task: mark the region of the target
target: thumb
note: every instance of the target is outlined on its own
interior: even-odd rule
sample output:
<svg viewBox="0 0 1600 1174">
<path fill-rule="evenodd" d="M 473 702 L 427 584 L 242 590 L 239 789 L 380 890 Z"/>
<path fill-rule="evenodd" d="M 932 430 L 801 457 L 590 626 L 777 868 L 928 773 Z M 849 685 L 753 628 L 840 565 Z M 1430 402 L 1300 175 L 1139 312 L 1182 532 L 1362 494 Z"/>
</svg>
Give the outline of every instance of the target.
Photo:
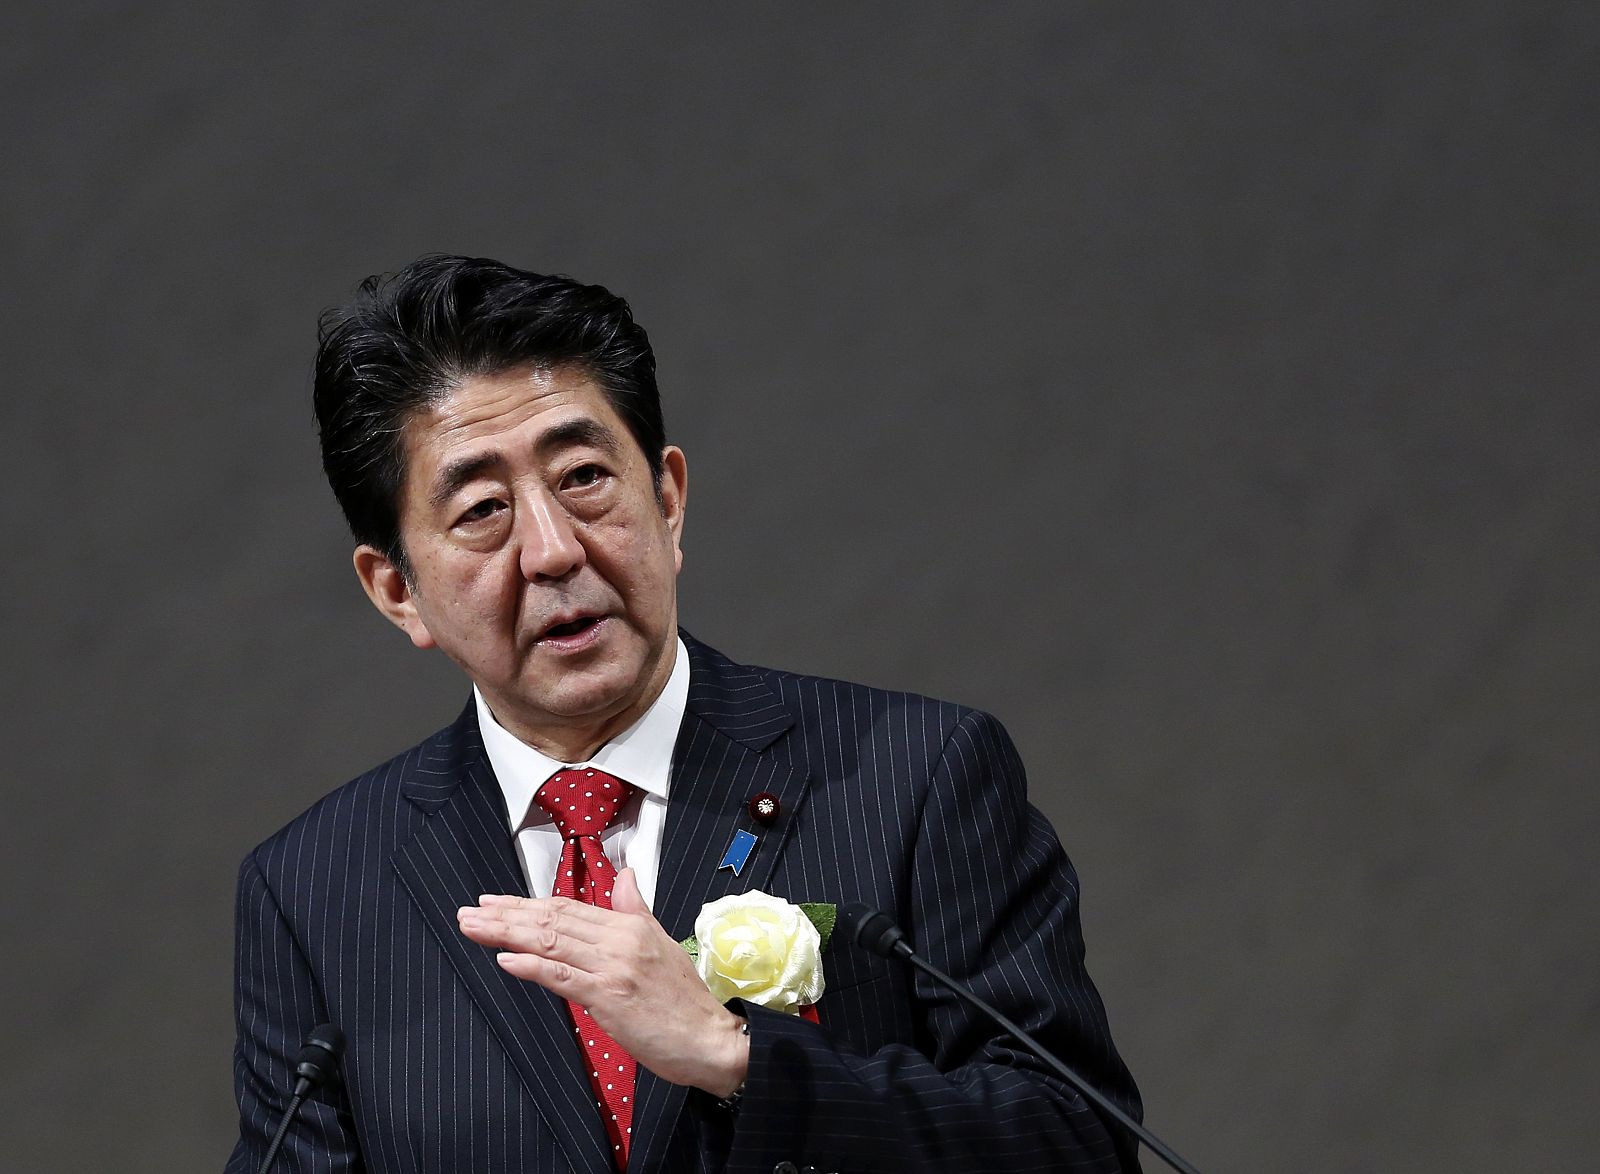
<svg viewBox="0 0 1600 1174">
<path fill-rule="evenodd" d="M 614 911 L 632 914 L 652 915 L 639 890 L 635 870 L 629 866 L 620 871 L 613 886 L 612 907 Z"/>
</svg>

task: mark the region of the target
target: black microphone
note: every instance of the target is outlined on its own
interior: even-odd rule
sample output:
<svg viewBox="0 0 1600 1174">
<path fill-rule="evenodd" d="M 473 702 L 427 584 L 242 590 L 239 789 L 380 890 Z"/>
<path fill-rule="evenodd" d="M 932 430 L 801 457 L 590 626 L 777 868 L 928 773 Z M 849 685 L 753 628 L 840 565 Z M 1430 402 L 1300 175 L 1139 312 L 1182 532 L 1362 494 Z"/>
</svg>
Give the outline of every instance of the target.
<svg viewBox="0 0 1600 1174">
<path fill-rule="evenodd" d="M 345 1045 L 345 1036 L 338 1027 L 330 1023 L 318 1025 L 308 1034 L 300 1051 L 294 1059 L 294 1069 L 297 1079 L 291 1101 L 270 1144 L 258 1174 L 267 1174 L 275 1158 L 292 1120 L 308 1094 L 328 1080 L 337 1078 L 338 1063 Z"/>
<path fill-rule="evenodd" d="M 856 945 L 882 957 L 903 959 L 986 1014 L 1022 1042 L 1057 1074 L 1096 1106 L 1131 1132 L 1172 1167 L 1184 1174 L 1201 1174 L 1198 1170 L 1047 1050 L 1039 1042 L 996 1009 L 916 954 L 900 928 L 886 915 L 858 901 L 841 905 L 838 910 L 838 925 Z"/>
<path fill-rule="evenodd" d="M 302 1049 L 296 1057 L 294 1070 L 299 1078 L 295 1088 L 295 1095 L 303 1097 L 328 1079 L 337 1075 L 337 1066 L 345 1045 L 345 1036 L 337 1026 L 330 1023 L 317 1026 L 307 1036 Z"/>
<path fill-rule="evenodd" d="M 838 918 L 855 944 L 873 953 L 886 958 L 911 958 L 915 956 L 901 929 L 888 916 L 861 903 L 853 902 L 841 906 L 838 911 Z"/>
</svg>

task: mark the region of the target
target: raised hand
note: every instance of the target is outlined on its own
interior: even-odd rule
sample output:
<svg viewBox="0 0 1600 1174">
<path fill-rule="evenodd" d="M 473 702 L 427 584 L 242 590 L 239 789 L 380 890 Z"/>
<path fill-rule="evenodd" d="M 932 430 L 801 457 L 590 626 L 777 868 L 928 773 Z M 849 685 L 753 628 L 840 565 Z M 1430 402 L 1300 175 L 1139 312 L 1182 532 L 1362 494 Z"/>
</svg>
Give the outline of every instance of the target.
<svg viewBox="0 0 1600 1174">
<path fill-rule="evenodd" d="M 506 895 L 483 895 L 476 906 L 464 906 L 457 912 L 460 931 L 473 942 L 500 950 L 496 961 L 513 976 L 536 983 L 586 1008 L 596 1021 L 641 1064 L 670 1082 L 698 1087 L 718 1096 L 729 1096 L 743 1082 L 748 1065 L 748 1039 L 743 1036 L 741 1018 L 724 1008 L 710 993 L 685 950 L 664 931 L 641 898 L 632 868 L 617 874 L 610 910 L 564 898 L 531 899 Z"/>
</svg>

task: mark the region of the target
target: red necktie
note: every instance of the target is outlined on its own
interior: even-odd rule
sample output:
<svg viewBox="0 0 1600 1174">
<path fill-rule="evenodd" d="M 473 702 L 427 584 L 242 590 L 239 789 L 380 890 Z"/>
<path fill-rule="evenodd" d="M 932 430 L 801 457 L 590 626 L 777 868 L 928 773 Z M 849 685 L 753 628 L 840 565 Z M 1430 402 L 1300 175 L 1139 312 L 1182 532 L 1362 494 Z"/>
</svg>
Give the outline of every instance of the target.
<svg viewBox="0 0 1600 1174">
<path fill-rule="evenodd" d="M 612 908 L 611 893 L 617 871 L 602 849 L 601 833 L 614 820 L 635 789 L 627 783 L 596 769 L 582 768 L 558 771 L 545 782 L 534 798 L 552 816 L 564 842 L 552 893 L 606 909 Z M 579 1045 L 618 1169 L 625 1169 L 630 1145 L 636 1063 L 594 1020 L 584 1008 L 568 1000 Z"/>
</svg>

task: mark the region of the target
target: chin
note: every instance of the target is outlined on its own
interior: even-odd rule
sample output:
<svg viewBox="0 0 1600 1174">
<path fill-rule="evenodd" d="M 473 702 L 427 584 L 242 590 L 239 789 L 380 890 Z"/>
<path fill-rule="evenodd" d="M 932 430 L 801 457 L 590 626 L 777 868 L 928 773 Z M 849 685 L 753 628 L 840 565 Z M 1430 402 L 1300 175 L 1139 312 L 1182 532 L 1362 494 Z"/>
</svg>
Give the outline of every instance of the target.
<svg viewBox="0 0 1600 1174">
<path fill-rule="evenodd" d="M 553 714 L 564 718 L 604 717 L 627 708 L 640 692 L 641 672 L 628 673 L 613 665 L 604 665 L 587 672 L 569 672 L 559 686 L 547 694 L 541 707 Z"/>
</svg>

